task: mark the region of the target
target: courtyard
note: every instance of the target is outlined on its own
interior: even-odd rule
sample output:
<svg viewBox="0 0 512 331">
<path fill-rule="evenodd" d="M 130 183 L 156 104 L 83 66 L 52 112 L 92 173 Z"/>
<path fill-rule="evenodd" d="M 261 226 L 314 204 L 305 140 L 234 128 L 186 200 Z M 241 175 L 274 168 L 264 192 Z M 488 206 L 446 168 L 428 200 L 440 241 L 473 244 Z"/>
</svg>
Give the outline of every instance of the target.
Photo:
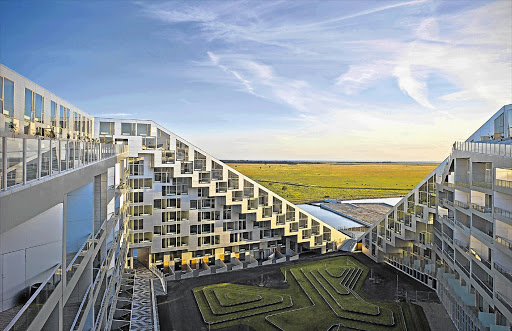
<svg viewBox="0 0 512 331">
<path fill-rule="evenodd" d="M 346 254 L 335 253 L 324 256 L 313 255 L 304 257 L 300 260 L 279 265 L 273 265 L 180 281 L 169 282 L 169 293 L 166 298 L 160 298 L 158 304 L 161 328 L 167 330 L 207 330 L 208 328 L 220 330 L 337 330 L 348 329 L 371 330 L 430 330 L 421 307 L 397 300 L 397 271 L 387 265 L 375 264 L 361 254 Z M 429 292 L 428 288 L 400 273 L 398 277 L 400 291 L 416 291 Z M 370 272 L 373 277 L 370 281 Z"/>
</svg>

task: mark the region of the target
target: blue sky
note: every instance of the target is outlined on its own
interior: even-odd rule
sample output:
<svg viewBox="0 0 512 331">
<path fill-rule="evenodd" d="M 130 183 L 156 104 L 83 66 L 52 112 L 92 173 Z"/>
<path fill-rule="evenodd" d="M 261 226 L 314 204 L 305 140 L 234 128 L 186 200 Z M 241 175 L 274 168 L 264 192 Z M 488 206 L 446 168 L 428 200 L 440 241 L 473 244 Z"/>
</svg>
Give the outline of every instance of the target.
<svg viewBox="0 0 512 331">
<path fill-rule="evenodd" d="M 93 115 L 153 119 L 220 159 L 394 160 L 441 160 L 448 154 L 453 141 L 465 139 L 502 106 L 512 102 L 512 2 L 508 1 L 339 1 L 172 1 L 168 2 L 92 1 L 0 1 L 0 61 L 4 64 Z"/>
</svg>

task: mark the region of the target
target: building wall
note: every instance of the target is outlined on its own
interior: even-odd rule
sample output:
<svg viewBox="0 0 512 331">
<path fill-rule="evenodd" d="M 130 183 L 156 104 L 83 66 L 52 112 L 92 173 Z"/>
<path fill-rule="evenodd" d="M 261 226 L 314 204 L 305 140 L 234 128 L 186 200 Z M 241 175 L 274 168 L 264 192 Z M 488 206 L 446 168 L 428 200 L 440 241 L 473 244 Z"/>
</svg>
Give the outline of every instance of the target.
<svg viewBox="0 0 512 331">
<path fill-rule="evenodd" d="M 363 252 L 374 260 L 387 263 L 436 290 L 458 329 L 481 330 L 491 326 L 495 328 L 512 326 L 512 180 L 512 138 L 504 136 L 495 137 L 495 119 L 508 116 L 512 106 L 506 105 L 464 143 L 455 143 L 451 155 L 431 174 L 416 187 L 385 216 L 363 236 Z M 431 207 L 422 202 L 423 184 L 431 179 L 435 182 L 432 196 L 434 203 Z M 400 210 L 414 204 L 414 212 L 401 214 Z M 478 141 L 478 145 L 469 142 Z M 400 225 L 397 232 L 397 221 Z"/>
<path fill-rule="evenodd" d="M 52 127 L 56 137 L 67 138 L 68 132 L 71 139 L 77 139 L 81 137 L 84 139 L 92 137 L 93 127 L 93 117 L 70 103 L 8 68 L 0 64 L 0 76 L 14 82 L 14 111 L 13 116 L 9 116 L 6 110 L 0 110 L 0 133 L 10 133 L 9 123 L 14 123 L 17 128 L 16 132 L 20 134 L 37 135 L 35 134 L 49 136 Z M 28 121 L 24 118 L 25 108 L 25 89 L 28 89 L 40 95 L 44 98 L 44 115 L 41 121 Z M 88 121 L 89 131 L 84 131 L 80 132 L 74 130 L 74 116 L 75 112 Z M 70 117 L 66 119 L 67 124 L 67 128 L 62 129 L 60 123 L 61 119 L 60 114 L 60 106 L 66 107 L 70 113 Z M 51 114 L 52 100 L 57 104 L 56 116 L 52 118 Z M 29 128 L 26 132 L 24 128 L 26 124 L 30 124 Z M 40 130 L 45 128 L 45 133 Z M 55 122 L 53 126 L 52 120 Z"/>
</svg>

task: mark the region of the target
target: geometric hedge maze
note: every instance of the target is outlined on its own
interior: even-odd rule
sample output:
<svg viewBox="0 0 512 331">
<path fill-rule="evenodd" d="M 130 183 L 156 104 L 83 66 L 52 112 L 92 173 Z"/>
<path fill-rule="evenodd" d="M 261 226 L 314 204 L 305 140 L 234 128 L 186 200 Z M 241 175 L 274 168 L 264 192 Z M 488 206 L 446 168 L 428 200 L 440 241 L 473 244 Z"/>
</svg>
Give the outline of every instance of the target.
<svg viewBox="0 0 512 331">
<path fill-rule="evenodd" d="M 204 286 L 193 289 L 193 293 L 202 315 L 204 322 L 214 328 L 220 328 L 232 325 L 244 324 L 249 325 L 258 330 L 355 330 L 406 330 L 405 317 L 410 322 L 411 313 L 407 304 L 369 301 L 358 291 L 368 274 L 368 268 L 349 256 L 343 256 L 322 260 L 297 264 L 280 269 L 286 276 L 289 288 L 285 289 L 273 289 L 261 287 L 232 284 L 217 284 Z"/>
</svg>

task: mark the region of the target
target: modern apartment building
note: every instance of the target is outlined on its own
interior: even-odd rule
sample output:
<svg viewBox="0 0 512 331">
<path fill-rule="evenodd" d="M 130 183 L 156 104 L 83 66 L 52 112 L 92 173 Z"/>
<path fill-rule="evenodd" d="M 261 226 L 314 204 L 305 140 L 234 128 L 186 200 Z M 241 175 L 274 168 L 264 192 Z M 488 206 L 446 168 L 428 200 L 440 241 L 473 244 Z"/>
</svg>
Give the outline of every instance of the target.
<svg viewBox="0 0 512 331">
<path fill-rule="evenodd" d="M 295 259 L 303 251 L 329 252 L 337 249 L 348 237 L 152 121 L 103 119 L 95 118 L 4 66 L 0 66 L 0 236 L 0 330 L 89 330 L 130 328 L 134 282 L 130 269 L 135 258 L 158 274 L 162 272 L 183 278 Z"/>
<path fill-rule="evenodd" d="M 386 215 L 365 233 L 362 239 L 364 253 L 378 262 L 384 262 L 436 290 L 440 298 L 458 330 L 509 330 L 512 325 L 512 105 L 505 105 L 465 142 L 456 142 L 449 157 L 411 191 Z"/>
</svg>

